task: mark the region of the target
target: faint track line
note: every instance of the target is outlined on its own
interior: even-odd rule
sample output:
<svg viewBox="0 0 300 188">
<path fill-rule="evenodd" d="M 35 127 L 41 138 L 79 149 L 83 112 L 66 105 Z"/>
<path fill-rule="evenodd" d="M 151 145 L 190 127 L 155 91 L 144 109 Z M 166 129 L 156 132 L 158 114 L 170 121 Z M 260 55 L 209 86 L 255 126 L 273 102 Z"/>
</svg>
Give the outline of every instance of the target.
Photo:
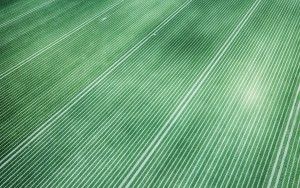
<svg viewBox="0 0 300 188">
<path fill-rule="evenodd" d="M 7 26 L 8 25 L 9 25 L 16 21 L 21 19 L 26 16 L 34 12 L 39 10 L 40 9 L 41 9 L 46 6 L 51 4 L 52 3 L 56 1 L 57 0 L 51 0 L 49 1 L 44 3 L 24 13 L 16 17 L 5 22 L 0 24 L 0 29 Z"/>
<path fill-rule="evenodd" d="M 50 21 L 60 16 L 68 11 L 81 3 L 82 2 L 76 2 L 68 6 L 64 9 L 50 17 L 44 20 L 37 24 L 36 24 L 32 27 L 27 27 L 30 28 L 22 32 L 19 32 L 2 41 L 1 40 L 0 47 L 2 47 L 23 36 L 27 34 L 38 27 L 45 24 Z"/>
<path fill-rule="evenodd" d="M 117 3 L 109 7 L 100 13 L 90 18 L 73 29 L 59 38 L 38 51 L 31 55 L 27 58 L 18 63 L 4 72 L 0 74 L 0 80 L 11 74 L 11 73 L 15 71 L 37 57 L 53 47 L 54 46 L 66 39 L 89 24 L 96 19 L 100 17 L 112 9 L 124 2 L 124 0 L 122 0 Z"/>
<path fill-rule="evenodd" d="M 9 9 L 13 9 L 14 12 L 17 8 L 16 7 L 21 5 L 18 5 L 22 3 L 23 6 L 27 5 L 33 2 L 35 0 L 29 0 L 25 3 L 20 1 L 12 4 L 10 5 L 8 5 L 8 7 L 3 8 L 0 10 L 0 14 L 4 14 L 7 13 L 12 12 L 10 11 L 5 10 L 8 8 Z M 0 15 L 2 16 L 4 15 Z"/>
</svg>

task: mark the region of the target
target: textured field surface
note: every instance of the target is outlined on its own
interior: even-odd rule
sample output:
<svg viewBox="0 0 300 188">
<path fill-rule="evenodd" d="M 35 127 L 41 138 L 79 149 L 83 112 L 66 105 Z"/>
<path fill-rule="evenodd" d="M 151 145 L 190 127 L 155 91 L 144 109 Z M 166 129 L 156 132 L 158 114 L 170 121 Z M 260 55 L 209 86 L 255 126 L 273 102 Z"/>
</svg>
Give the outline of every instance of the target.
<svg viewBox="0 0 300 188">
<path fill-rule="evenodd" d="M 154 187 L 235 187 L 300 188 L 300 0 L 147 0 L 88 0 L 5 0 L 0 2 L 0 187 L 33 187 Z"/>
</svg>

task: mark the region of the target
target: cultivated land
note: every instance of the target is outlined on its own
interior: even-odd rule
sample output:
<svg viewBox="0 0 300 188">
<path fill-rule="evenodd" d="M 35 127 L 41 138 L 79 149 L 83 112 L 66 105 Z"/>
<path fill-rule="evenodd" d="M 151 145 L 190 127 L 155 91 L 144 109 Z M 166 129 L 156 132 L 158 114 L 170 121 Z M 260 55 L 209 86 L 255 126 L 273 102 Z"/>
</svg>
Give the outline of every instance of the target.
<svg viewBox="0 0 300 188">
<path fill-rule="evenodd" d="M 300 187 L 300 1 L 296 0 L 151 0 L 147 1 L 135 0 L 86 0 L 17 0 L 0 2 L 0 147 L 0 187 L 269 187 Z"/>
</svg>

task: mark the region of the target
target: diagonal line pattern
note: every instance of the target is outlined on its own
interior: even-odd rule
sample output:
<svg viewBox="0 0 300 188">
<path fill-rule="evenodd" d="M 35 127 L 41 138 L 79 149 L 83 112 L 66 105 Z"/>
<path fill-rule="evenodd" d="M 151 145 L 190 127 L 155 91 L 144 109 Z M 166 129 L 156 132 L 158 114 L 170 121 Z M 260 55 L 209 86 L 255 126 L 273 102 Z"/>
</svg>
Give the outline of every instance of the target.
<svg viewBox="0 0 300 188">
<path fill-rule="evenodd" d="M 247 21 L 253 13 L 261 1 L 257 0 L 251 7 L 238 25 L 217 53 L 207 67 L 194 83 L 192 87 L 183 98 L 175 110 L 156 136 L 152 141 L 133 167 L 132 169 L 124 179 L 119 187 L 130 187 L 131 184 L 153 154 L 159 145 L 162 141 L 167 135 L 176 121 L 187 107 L 189 103 L 203 84 L 206 79 L 209 75 L 213 69 L 218 63 L 226 51 L 232 43 Z"/>
</svg>

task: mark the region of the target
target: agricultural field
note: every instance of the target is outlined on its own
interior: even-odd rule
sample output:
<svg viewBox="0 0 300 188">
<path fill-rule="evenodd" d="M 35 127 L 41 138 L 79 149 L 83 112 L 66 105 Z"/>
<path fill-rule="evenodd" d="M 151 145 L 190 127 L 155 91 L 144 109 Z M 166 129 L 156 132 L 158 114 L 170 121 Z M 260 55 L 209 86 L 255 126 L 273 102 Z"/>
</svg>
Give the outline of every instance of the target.
<svg viewBox="0 0 300 188">
<path fill-rule="evenodd" d="M 9 188 L 108 187 L 130 188 L 135 187 L 182 187 L 293 188 L 300 188 L 300 0 L 294 0 L 88 0 L 1 0 L 0 6 L 0 187 Z"/>
</svg>

